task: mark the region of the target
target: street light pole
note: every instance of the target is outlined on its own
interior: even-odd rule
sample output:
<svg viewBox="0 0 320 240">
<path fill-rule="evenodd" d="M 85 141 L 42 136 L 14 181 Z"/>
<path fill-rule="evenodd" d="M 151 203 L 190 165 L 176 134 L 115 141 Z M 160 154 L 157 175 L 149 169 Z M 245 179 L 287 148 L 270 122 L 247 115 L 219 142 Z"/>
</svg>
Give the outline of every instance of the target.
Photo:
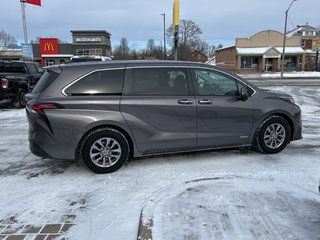
<svg viewBox="0 0 320 240">
<path fill-rule="evenodd" d="M 166 16 L 164 12 L 163 14 L 161 14 L 163 17 L 163 32 L 164 36 L 163 34 L 164 42 L 164 57 L 165 61 L 167 57 L 166 53 L 167 55 L 166 48 L 166 32 L 165 34 L 166 28 L 166 19 L 165 15 Z"/>
<path fill-rule="evenodd" d="M 25 0 L 20 0 L 21 4 L 22 20 L 23 25 L 24 39 L 25 44 L 28 44 L 27 26 L 26 23 L 25 6 Z"/>
<path fill-rule="evenodd" d="M 298 1 L 296 0 L 292 0 L 292 1 L 289 7 L 285 12 L 285 23 L 284 32 L 283 47 L 282 56 L 281 73 L 281 78 L 283 78 L 284 68 L 285 55 L 286 39 L 287 29 L 287 25 L 288 13 L 292 5 L 295 1 Z"/>
</svg>

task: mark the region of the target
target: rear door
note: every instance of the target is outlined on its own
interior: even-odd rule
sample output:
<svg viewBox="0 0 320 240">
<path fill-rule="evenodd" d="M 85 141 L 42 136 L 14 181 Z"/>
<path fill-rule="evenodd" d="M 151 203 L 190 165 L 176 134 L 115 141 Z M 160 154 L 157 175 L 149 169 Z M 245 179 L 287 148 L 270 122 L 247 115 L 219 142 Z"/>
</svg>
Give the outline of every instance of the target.
<svg viewBox="0 0 320 240">
<path fill-rule="evenodd" d="M 143 68 L 127 67 L 126 71 L 124 92 L 121 102 L 121 111 L 131 130 L 139 152 L 145 154 L 158 152 L 175 151 L 190 149 L 196 147 L 196 111 L 195 98 L 191 95 L 189 71 L 188 67 L 164 67 L 141 67 Z"/>
<path fill-rule="evenodd" d="M 251 97 L 244 101 L 240 97 L 240 92 L 243 91 L 248 92 L 248 86 L 231 76 L 216 70 L 197 68 L 191 70 L 196 90 L 197 118 L 197 147 L 216 147 L 235 146 L 248 144 L 248 140 L 251 130 L 254 116 L 253 103 Z"/>
</svg>

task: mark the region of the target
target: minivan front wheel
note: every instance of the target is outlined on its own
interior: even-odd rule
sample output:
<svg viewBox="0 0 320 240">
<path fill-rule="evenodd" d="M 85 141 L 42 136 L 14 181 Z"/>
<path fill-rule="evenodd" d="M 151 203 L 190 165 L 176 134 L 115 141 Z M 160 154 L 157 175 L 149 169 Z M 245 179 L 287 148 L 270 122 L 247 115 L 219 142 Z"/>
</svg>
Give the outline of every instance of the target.
<svg viewBox="0 0 320 240">
<path fill-rule="evenodd" d="M 256 138 L 256 143 L 258 150 L 264 153 L 271 153 L 269 154 L 277 153 L 281 151 L 286 147 L 290 140 L 291 134 L 290 130 L 290 126 L 287 121 L 283 118 L 278 116 L 271 116 L 264 121 L 259 127 L 257 131 Z"/>
<path fill-rule="evenodd" d="M 80 149 L 81 159 L 85 166 L 92 171 L 96 173 L 110 173 L 115 171 L 121 168 L 128 159 L 129 153 L 129 146 L 128 142 L 122 133 L 114 129 L 108 128 L 101 129 L 95 130 L 86 136 L 83 141 Z"/>
</svg>

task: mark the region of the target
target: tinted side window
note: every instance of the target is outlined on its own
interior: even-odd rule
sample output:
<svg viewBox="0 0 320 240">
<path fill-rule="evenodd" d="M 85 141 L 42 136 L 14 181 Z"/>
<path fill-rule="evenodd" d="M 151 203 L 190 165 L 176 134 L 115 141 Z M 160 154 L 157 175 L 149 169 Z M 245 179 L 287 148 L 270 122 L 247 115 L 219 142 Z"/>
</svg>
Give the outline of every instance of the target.
<svg viewBox="0 0 320 240">
<path fill-rule="evenodd" d="M 182 68 L 139 68 L 135 69 L 131 69 L 127 70 L 126 75 L 126 93 L 129 95 L 188 95 L 189 92 L 188 87 L 187 77 L 186 70 Z"/>
<path fill-rule="evenodd" d="M 200 69 L 196 69 L 195 71 L 194 69 L 194 75 L 196 80 L 196 84 L 198 88 L 199 95 L 223 96 L 237 96 L 240 94 L 241 88 L 247 89 L 247 87 L 243 84 L 231 77 L 215 71 L 211 70 Z"/>
<path fill-rule="evenodd" d="M 28 65 L 29 72 L 33 74 L 37 74 L 38 72 L 36 66 L 32 64 L 28 64 L 27 67 Z"/>
<path fill-rule="evenodd" d="M 27 73 L 27 71 L 25 65 L 20 63 L 7 63 L 3 65 L 1 65 L 0 70 L 1 72 L 16 73 Z"/>
<path fill-rule="evenodd" d="M 124 76 L 124 70 L 102 70 L 93 72 L 77 81 L 65 90 L 66 95 L 105 95 L 116 94 L 118 95 L 122 93 L 122 89 Z"/>
</svg>

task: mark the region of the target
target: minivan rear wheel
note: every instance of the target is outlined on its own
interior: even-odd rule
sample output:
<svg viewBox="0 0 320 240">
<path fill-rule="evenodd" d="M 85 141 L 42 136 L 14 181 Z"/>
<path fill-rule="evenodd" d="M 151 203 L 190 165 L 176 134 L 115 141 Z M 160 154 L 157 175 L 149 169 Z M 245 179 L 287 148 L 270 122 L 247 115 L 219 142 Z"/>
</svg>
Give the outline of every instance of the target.
<svg viewBox="0 0 320 240">
<path fill-rule="evenodd" d="M 122 133 L 114 129 L 108 128 L 98 129 L 93 131 L 86 136 L 83 141 L 80 149 L 81 159 L 83 163 L 87 168 L 96 173 L 110 173 L 115 171 L 121 168 L 128 159 L 129 153 L 129 146 L 128 142 Z"/>
<path fill-rule="evenodd" d="M 279 116 L 272 116 L 268 118 L 261 124 L 257 130 L 256 137 L 256 144 L 257 148 L 260 152 L 272 154 L 277 153 L 281 151 L 286 147 L 290 140 L 291 134 L 290 130 L 290 126 L 287 121 L 283 118 Z"/>
</svg>

